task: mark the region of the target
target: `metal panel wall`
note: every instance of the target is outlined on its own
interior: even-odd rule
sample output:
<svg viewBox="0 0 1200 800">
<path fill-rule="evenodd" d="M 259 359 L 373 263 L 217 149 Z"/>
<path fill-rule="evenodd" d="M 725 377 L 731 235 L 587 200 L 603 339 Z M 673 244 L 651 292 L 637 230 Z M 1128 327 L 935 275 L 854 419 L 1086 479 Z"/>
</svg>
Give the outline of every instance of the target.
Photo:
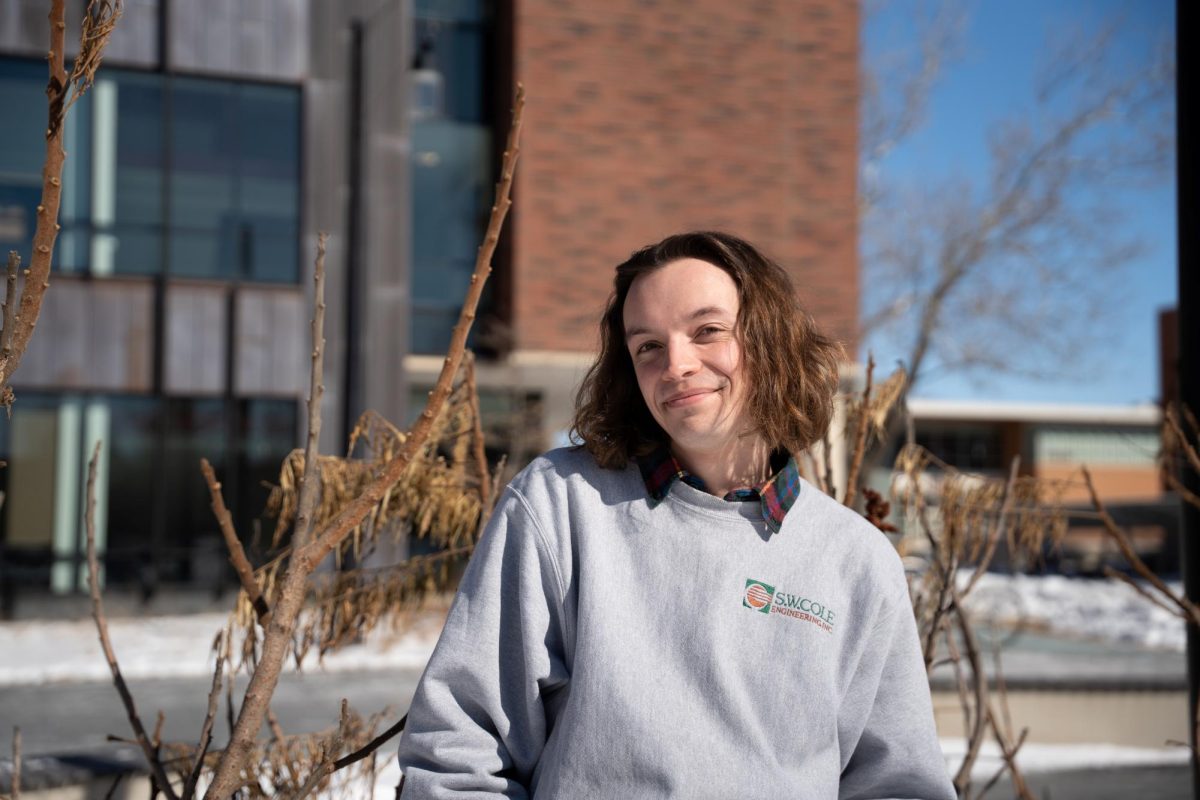
<svg viewBox="0 0 1200 800">
<path fill-rule="evenodd" d="M 325 421 L 321 445 L 326 451 L 344 448 L 345 425 L 368 407 L 399 423 L 403 422 L 408 392 L 401 357 L 408 351 L 410 188 L 408 161 L 408 66 L 411 59 L 412 0 L 348 0 L 342 4 L 312 1 L 310 39 L 310 76 L 305 85 L 305 245 L 307 254 L 315 253 L 316 231 L 328 231 L 325 396 Z M 352 119 L 352 25 L 362 23 L 362 116 Z M 350 197 L 361 210 L 356 235 L 349 217 Z M 357 297 L 350 298 L 349 270 L 356 270 Z M 359 174 L 350 174 L 351 153 L 358 147 Z M 351 313 L 357 316 L 355 342 L 349 342 Z M 305 286 L 311 287 L 311 267 Z"/>
<path fill-rule="evenodd" d="M 105 63 L 146 66 L 155 66 L 158 62 L 158 32 L 159 0 L 124 0 L 122 16 L 105 51 Z M 48 3 L 43 0 L 0 0 L 0 51 L 9 53 L 42 56 L 48 47 Z M 79 26 L 85 4 L 84 0 L 67 0 L 65 14 L 67 22 L 67 55 L 72 57 L 78 50 Z"/>
<path fill-rule="evenodd" d="M 222 286 L 206 285 L 169 284 L 166 291 L 164 374 L 164 391 L 174 395 L 221 394 L 225 388 L 227 361 L 227 327 L 228 289 Z"/>
<path fill-rule="evenodd" d="M 171 68 L 187 71 L 295 82 L 303 79 L 308 69 L 309 10 L 307 0 L 185 0 L 171 3 L 169 16 L 169 60 Z"/>
<path fill-rule="evenodd" d="M 299 289 L 284 289 L 243 287 L 238 290 L 235 302 L 235 392 L 239 395 L 260 395 L 293 396 L 306 393 L 309 371 L 307 340 L 306 312 L 305 297 Z"/>
<path fill-rule="evenodd" d="M 149 391 L 152 383 L 153 291 L 150 282 L 141 280 L 91 281 L 61 277 L 53 281 L 46 295 L 36 331 L 13 380 L 17 388 L 86 389 L 136 392 Z"/>
</svg>

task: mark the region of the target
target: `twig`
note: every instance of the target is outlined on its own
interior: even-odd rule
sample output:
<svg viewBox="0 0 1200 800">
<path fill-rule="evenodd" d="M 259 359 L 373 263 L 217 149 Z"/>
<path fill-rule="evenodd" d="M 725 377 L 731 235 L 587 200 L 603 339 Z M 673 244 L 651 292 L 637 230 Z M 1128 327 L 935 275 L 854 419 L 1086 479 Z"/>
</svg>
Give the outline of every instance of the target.
<svg viewBox="0 0 1200 800">
<path fill-rule="evenodd" d="M 1116 543 L 1126 561 L 1137 574 L 1149 582 L 1157 590 L 1177 606 L 1192 625 L 1200 626 L 1200 609 L 1186 597 L 1175 594 L 1162 580 L 1137 554 L 1126 533 L 1117 525 L 1107 511 L 1097 492 L 1091 475 L 1087 468 L 1083 466 L 1082 471 L 1093 505 L 1096 509 L 1106 530 Z"/>
<path fill-rule="evenodd" d="M 234 528 L 231 514 L 224 502 L 221 490 L 222 486 L 216 479 L 215 473 L 207 459 L 201 457 L 200 466 L 210 492 L 212 509 L 217 521 L 229 554 L 229 560 L 250 600 L 260 622 L 265 625 L 268 621 L 269 609 L 250 563 Z"/>
<path fill-rule="evenodd" d="M 342 748 L 346 731 L 349 721 L 349 708 L 347 700 L 343 698 L 341 704 L 340 721 L 329 745 L 323 752 L 322 759 L 314 768 L 308 778 L 293 798 L 293 800 L 301 800 L 309 794 L 326 778 L 336 769 L 336 761 L 332 759 Z"/>
<path fill-rule="evenodd" d="M 1176 476 L 1167 464 L 1163 464 L 1162 474 L 1169 486 L 1173 490 L 1186 502 L 1195 507 L 1200 508 L 1200 496 L 1190 491 Z"/>
<path fill-rule="evenodd" d="M 993 657 L 996 685 L 996 694 L 1000 699 L 1001 710 L 1003 717 L 1003 728 L 997 719 L 994 710 L 990 704 L 986 710 L 997 743 L 1000 748 L 1012 780 L 1015 793 L 1023 800 L 1033 800 L 1022 773 L 1016 762 L 1016 757 L 1025 740 L 1029 729 L 1023 728 L 1015 743 L 1011 743 L 1012 735 L 1012 723 L 1010 710 L 1007 700 L 1007 688 L 1002 668 L 999 648 L 993 651 Z M 990 787 L 990 781 L 980 793 L 980 798 Z"/>
<path fill-rule="evenodd" d="M 372 483 L 311 541 L 293 552 L 279 590 L 277 603 L 263 640 L 261 659 L 252 677 L 232 736 L 205 796 L 206 800 L 225 800 L 236 788 L 239 773 L 253 752 L 254 742 L 279 678 L 279 674 L 304 600 L 307 579 L 318 564 L 362 521 L 397 482 L 430 433 L 434 421 L 450 392 L 453 378 L 461 363 L 466 341 L 485 282 L 491 271 L 491 260 L 511 201 L 509 197 L 518 156 L 524 93 L 523 88 L 518 84 L 512 122 L 493 208 L 484 242 L 479 249 L 475 268 L 458 322 L 454 328 L 447 356 L 437 382 L 420 416 L 409 433 L 399 454 L 380 469 Z"/>
<path fill-rule="evenodd" d="M 272 737 L 277 741 L 281 741 L 286 737 L 278 718 L 272 710 L 268 707 L 266 714 L 268 723 L 272 733 Z M 233 726 L 230 724 L 231 730 Z"/>
<path fill-rule="evenodd" d="M 307 435 L 305 454 L 304 471 L 299 482 L 299 494 L 293 538 L 293 545 L 297 550 L 307 544 L 312 534 L 320 473 L 318 462 L 321 421 L 321 404 L 324 391 L 323 376 L 323 364 L 325 341 L 323 332 L 325 309 L 324 284 L 327 233 L 319 232 L 317 243 L 317 253 L 314 266 L 314 312 L 311 324 L 312 347 L 311 356 L 310 387 L 308 402 Z"/>
<path fill-rule="evenodd" d="M 48 105 L 41 198 L 36 210 L 37 218 L 32 249 L 18 308 L 0 354 L 0 404 L 9 405 L 12 399 L 9 384 L 28 346 L 38 320 L 51 273 L 51 260 L 59 229 L 58 217 L 61 200 L 63 166 L 66 155 L 62 146 L 64 123 L 71 81 L 65 69 L 65 0 L 51 0 L 49 16 L 50 46 L 47 55 L 49 74 L 46 90 Z M 81 40 L 76 66 L 86 65 L 82 74 L 88 81 L 76 87 L 73 99 L 85 92 L 99 63 L 116 14 L 103 21 L 105 35 Z M 99 31 L 85 19 L 83 30 L 85 34 Z M 89 13 L 95 11 L 94 0 L 88 6 Z M 6 312 L 5 327 L 9 327 Z"/>
<path fill-rule="evenodd" d="M 129 721 L 154 777 L 171 800 L 179 800 L 170 784 L 136 710 L 134 700 L 125 682 L 111 644 L 99 586 L 99 568 L 95 540 L 95 487 L 97 467 L 101 445 L 98 440 L 89 463 L 86 490 L 85 522 L 86 532 L 86 547 L 93 614 L 103 652 L 113 677 L 114 683 L 124 705 Z"/>
<path fill-rule="evenodd" d="M 1180 619 L 1187 620 L 1187 614 L 1177 606 L 1172 606 L 1136 582 L 1132 577 L 1105 564 L 1102 571 L 1105 577 L 1118 580 L 1126 584 L 1147 600 Z"/>
<path fill-rule="evenodd" d="M 980 790 L 978 797 L 982 798 L 990 791 L 1003 775 L 1007 771 L 1014 773 L 1014 791 L 1022 798 L 1027 796 L 1028 790 L 1024 785 L 1023 776 L 1019 778 L 1022 788 L 1015 786 L 1019 772 L 1012 772 L 1016 769 L 1015 758 L 1017 753 L 1027 737 L 1029 729 L 1025 727 L 1019 735 L 1017 740 L 1012 749 L 1010 758 L 1008 753 L 1003 753 L 1005 763 L 999 767 Z"/>
<path fill-rule="evenodd" d="M 12 749 L 12 757 L 13 761 L 11 787 L 11 796 L 12 800 L 19 800 L 21 787 L 21 764 L 22 758 L 21 747 L 22 743 L 21 736 L 21 731 L 19 726 L 14 726 L 13 730 Z"/>
<path fill-rule="evenodd" d="M 225 631 L 218 633 L 212 648 L 216 654 L 216 663 L 205 716 L 200 734 L 196 757 L 194 764 L 181 793 L 182 800 L 191 800 L 194 796 L 196 788 L 212 738 L 212 730 L 218 707 L 222 683 L 224 661 L 222 649 Z"/>
<path fill-rule="evenodd" d="M 473 453 L 479 478 L 480 514 L 479 531 L 485 526 L 491 510 L 491 477 L 486 456 L 475 370 L 475 358 L 473 353 L 469 352 L 466 357 L 465 370 L 465 380 L 473 421 Z"/>
<path fill-rule="evenodd" d="M 966 597 L 982 577 L 993 559 L 1002 533 L 1006 527 L 1007 518 L 1014 502 L 1015 492 L 1015 485 L 1018 474 L 1020 461 L 1019 456 L 1014 456 L 1011 464 L 1009 477 L 1004 490 L 1004 498 L 996 522 L 995 528 L 986 534 L 986 549 L 968 583 L 961 593 L 961 597 Z"/>
<path fill-rule="evenodd" d="M 499 496 L 501 482 L 507 465 L 507 454 L 502 454 L 499 459 L 491 478 L 492 483 L 491 494 L 491 500 L 493 507 L 497 497 Z"/>
<path fill-rule="evenodd" d="M 8 257 L 5 290 L 5 296 L 3 304 L 3 327 L 0 331 L 0 355 L 6 356 L 10 353 L 13 333 L 16 324 L 13 318 L 15 313 L 17 300 L 17 279 L 21 263 L 20 254 L 16 251 L 10 251 Z"/>
<path fill-rule="evenodd" d="M 954 640 L 952 632 L 947 625 L 945 632 L 946 645 L 954 671 L 956 688 L 963 717 L 963 726 L 964 732 L 971 729 L 974 716 L 969 693 L 969 683 L 963 670 L 962 663 L 962 657 Z"/>
<path fill-rule="evenodd" d="M 965 654 L 973 675 L 974 699 L 976 711 L 967 744 L 967 752 L 953 782 L 960 796 L 964 795 L 969 791 L 971 769 L 978 756 L 985 730 L 986 710 L 988 706 L 987 691 L 987 678 L 983 668 L 978 644 L 967 616 L 961 605 L 957 591 L 952 589 L 954 606 L 954 614 L 962 637 Z"/>
<path fill-rule="evenodd" d="M 116 794 L 116 791 L 122 781 L 128 773 L 120 772 L 115 777 L 104 797 L 104 800 L 113 800 Z"/>
<path fill-rule="evenodd" d="M 402 732 L 406 724 L 407 718 L 407 712 L 399 721 L 358 750 L 339 759 L 334 763 L 332 771 L 340 770 L 369 756 L 390 739 Z"/>
<path fill-rule="evenodd" d="M 936 572 L 938 582 L 934 608 L 927 633 L 923 652 L 927 674 L 931 672 L 936 650 L 936 635 L 943 626 L 945 617 L 949 609 L 950 598 L 957 569 L 956 558 L 952 553 L 948 556 L 949 562 L 944 564 L 945 548 L 940 547 L 928 518 L 927 509 L 923 501 L 919 501 L 918 518 L 921 527 L 931 547 L 931 566 Z M 952 643 L 949 631 L 947 631 L 947 642 Z"/>
<path fill-rule="evenodd" d="M 868 407 L 871 395 L 875 362 L 869 353 L 866 374 L 866 379 L 856 425 L 854 446 L 847 478 L 847 484 L 842 504 L 848 507 L 853 507 L 857 492 L 856 485 L 865 453 L 868 424 Z"/>
<path fill-rule="evenodd" d="M 1190 445 L 1189 440 L 1182 428 L 1173 407 L 1169 407 L 1165 415 L 1167 423 L 1171 428 L 1179 443 L 1179 447 L 1195 472 L 1200 476 L 1200 453 Z M 1191 424 L 1195 426 L 1195 418 L 1191 417 Z"/>
</svg>

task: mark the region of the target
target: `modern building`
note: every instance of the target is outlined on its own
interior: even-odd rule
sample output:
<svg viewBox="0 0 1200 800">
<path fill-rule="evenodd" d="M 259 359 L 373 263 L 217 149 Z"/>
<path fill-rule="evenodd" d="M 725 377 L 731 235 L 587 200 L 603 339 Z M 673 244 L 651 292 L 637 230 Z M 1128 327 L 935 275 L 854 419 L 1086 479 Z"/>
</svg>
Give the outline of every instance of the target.
<svg viewBox="0 0 1200 800">
<path fill-rule="evenodd" d="M 1178 571 L 1179 504 L 1165 491 L 1157 462 L 1160 446 L 1161 409 L 1154 405 L 1120 406 L 974 402 L 913 399 L 908 401 L 916 441 L 942 463 L 961 471 L 1003 480 L 1017 458 L 1020 475 L 1046 479 L 1064 489 L 1057 501 L 1075 512 L 1063 544 L 1046 552 L 1047 565 L 1069 572 L 1097 574 L 1106 563 L 1121 567 L 1115 546 L 1096 521 L 1080 467 L 1087 466 L 1098 493 L 1116 520 L 1128 529 L 1137 551 L 1164 575 Z M 873 475 L 873 484 L 884 487 L 891 476 L 882 474 Z M 941 471 L 935 466 L 930 472 L 935 478 Z"/>
<path fill-rule="evenodd" d="M 515 83 L 523 81 L 529 95 L 513 208 L 475 333 L 485 409 L 510 423 L 499 448 L 533 452 L 566 436 L 574 388 L 594 349 L 596 325 L 615 263 L 638 247 L 679 230 L 713 227 L 737 232 L 758 243 L 792 270 L 808 307 L 854 353 L 858 302 L 856 187 L 859 9 L 841 0 L 764 0 L 752 3 L 670 0 L 261 0 L 128 0 L 95 87 L 70 113 L 60 237 L 42 320 L 14 383 L 17 399 L 11 419 L 1 421 L 0 583 L 6 606 L 37 593 L 71 595 L 83 587 L 81 503 L 86 460 L 94 440 L 103 439 L 98 518 L 107 578 L 111 586 L 213 588 L 228 579 L 198 460 L 203 455 L 216 466 L 243 538 L 250 539 L 284 454 L 299 443 L 306 386 L 312 262 L 318 230 L 328 231 L 324 452 L 339 452 L 358 413 L 370 407 L 401 423 L 414 413 L 439 368 L 489 210 Z M 27 252 L 40 191 L 47 9 L 33 0 L 0 0 L 0 102 L 8 114 L 0 132 L 0 249 Z M 83 3 L 68 1 L 69 39 Z"/>
</svg>

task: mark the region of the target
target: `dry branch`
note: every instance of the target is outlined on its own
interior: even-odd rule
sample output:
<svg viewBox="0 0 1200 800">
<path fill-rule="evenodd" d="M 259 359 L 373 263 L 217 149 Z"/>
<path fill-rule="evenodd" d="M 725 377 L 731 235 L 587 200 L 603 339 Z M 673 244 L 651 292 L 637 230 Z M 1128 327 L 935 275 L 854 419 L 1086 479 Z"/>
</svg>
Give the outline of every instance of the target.
<svg viewBox="0 0 1200 800">
<path fill-rule="evenodd" d="M 472 439 L 474 460 L 479 477 L 480 514 L 479 529 L 483 529 L 490 514 L 492 490 L 490 472 L 487 461 L 475 372 L 475 358 L 473 353 L 468 353 L 465 365 L 465 382 L 472 413 L 473 423 Z"/>
<path fill-rule="evenodd" d="M 984 553 L 980 560 L 975 566 L 975 570 L 968 583 L 961 593 L 962 597 L 966 597 L 986 572 L 995 554 L 1002 532 L 1006 530 L 1006 522 L 1013 505 L 1015 497 L 1015 489 L 1020 463 L 1019 456 L 1015 456 L 1011 464 L 1009 477 L 1004 489 L 1004 497 L 998 518 L 994 527 L 985 532 L 984 537 L 986 541 Z"/>
<path fill-rule="evenodd" d="M 400 477 L 429 434 L 438 412 L 451 391 L 451 384 L 462 360 L 466 340 L 484 285 L 491 270 L 491 260 L 511 201 L 509 197 L 518 155 L 524 92 L 518 84 L 511 128 L 503 159 L 502 175 L 496 190 L 496 200 L 459 320 L 452 335 L 450 347 L 442 371 L 422 413 L 410 432 L 399 455 L 380 470 L 374 483 L 311 541 L 293 550 L 263 642 L 261 659 L 251 679 L 231 740 L 220 761 L 205 797 L 211 800 L 224 800 L 235 790 L 239 774 L 253 753 L 255 739 L 278 681 L 279 675 L 305 595 L 307 579 L 316 567 L 371 511 Z"/>
<path fill-rule="evenodd" d="M 968 618 L 956 595 L 953 601 L 955 611 L 954 615 L 961 635 L 966 658 L 971 669 L 974 694 L 974 718 L 967 740 L 967 752 L 953 780 L 954 785 L 960 796 L 964 796 L 969 790 L 970 774 L 983 740 L 987 718 L 987 681 L 978 644 Z"/>
<path fill-rule="evenodd" d="M 367 757 L 392 738 L 402 732 L 407 723 L 407 712 L 399 721 L 361 748 L 337 760 L 333 767 L 333 772 L 349 766 Z"/>
<path fill-rule="evenodd" d="M 336 769 L 336 755 L 342 749 L 346 731 L 349 723 L 349 711 L 347 699 L 342 698 L 339 725 L 334 733 L 328 746 L 324 751 L 322 759 L 316 764 L 309 777 L 292 800 L 301 800 L 309 794 Z"/>
<path fill-rule="evenodd" d="M 868 355 L 868 362 L 866 370 L 866 378 L 856 422 L 855 440 L 847 478 L 847 483 L 843 499 L 843 504 L 848 507 L 852 507 L 856 498 L 856 486 L 866 449 L 868 421 L 868 407 L 871 399 L 873 376 L 875 364 L 873 356 Z"/>
<path fill-rule="evenodd" d="M 6 341 L 0 355 L 0 404 L 11 405 L 12 397 L 9 385 L 34 332 L 50 277 L 52 256 L 60 226 L 57 221 L 61 201 L 63 164 L 66 156 L 62 146 L 65 116 L 68 106 L 88 89 L 101 61 L 103 51 L 120 11 L 119 4 L 89 0 L 73 76 L 68 76 L 65 67 L 65 0 L 51 0 L 49 13 L 50 47 L 47 56 L 49 75 L 46 91 L 48 102 L 48 117 L 45 135 L 46 142 L 42 173 L 42 189 L 33 241 L 33 248 L 20 297 L 18 313 L 14 314 L 11 329 L 5 314 Z M 71 93 L 72 78 L 78 81 Z"/>
<path fill-rule="evenodd" d="M 1084 467 L 1082 473 L 1093 504 L 1099 514 L 1104 528 L 1117 545 L 1122 555 L 1134 571 L 1148 582 L 1164 597 L 1172 602 L 1192 625 L 1200 626 L 1200 609 L 1191 600 L 1174 592 L 1137 554 L 1125 531 L 1117 525 L 1107 511 L 1095 488 L 1090 472 Z"/>
<path fill-rule="evenodd" d="M 201 458 L 201 469 L 210 491 L 212 508 L 229 553 L 229 560 L 234 569 L 241 584 L 255 610 L 258 620 L 265 625 L 269 613 L 269 609 L 250 563 L 234 528 L 231 514 L 224 502 L 221 490 L 221 485 L 217 480 L 214 471 L 206 458 Z"/>
<path fill-rule="evenodd" d="M 19 800 L 21 788 L 21 762 L 22 758 L 21 747 L 22 743 L 21 738 L 21 732 L 19 726 L 14 726 L 13 730 L 12 749 L 12 757 L 13 761 L 11 785 L 11 796 L 12 800 Z"/>
<path fill-rule="evenodd" d="M 211 744 L 213 726 L 219 703 L 225 660 L 223 656 L 225 633 L 221 631 L 214 642 L 213 649 L 216 655 L 216 662 L 206 710 L 206 715 L 202 725 L 196 757 L 181 793 L 182 800 L 191 800 L 194 796 L 197 784 L 204 765 L 204 760 Z"/>
<path fill-rule="evenodd" d="M 1195 472 L 1200 476 L 1200 452 L 1190 445 L 1188 438 L 1180 425 L 1176 411 L 1174 407 L 1167 407 L 1165 418 L 1167 424 L 1174 435 L 1178 444 L 1178 449 L 1181 450 Z M 1191 425 L 1195 434 L 1196 421 L 1190 410 L 1186 410 Z"/>
<path fill-rule="evenodd" d="M 7 356 L 11 351 L 11 345 L 13 333 L 16 324 L 13 318 L 17 299 L 17 280 L 21 262 L 19 254 L 15 251 L 10 251 L 7 262 L 7 269 L 3 310 L 3 326 L 0 330 L 0 356 Z"/>
<path fill-rule="evenodd" d="M 300 480 L 300 488 L 296 523 L 294 528 L 293 547 L 302 548 L 310 539 L 314 524 L 313 513 L 316 503 L 319 472 L 317 466 L 318 445 L 321 426 L 321 403 L 324 390 L 323 379 L 323 365 L 325 342 L 323 333 L 325 306 L 324 292 L 326 233 L 320 232 L 317 241 L 317 254 L 314 267 L 314 313 L 311 323 L 312 348 L 304 472 Z"/>
<path fill-rule="evenodd" d="M 120 696 L 138 744 L 141 748 L 154 778 L 164 793 L 172 800 L 180 800 L 169 782 L 157 755 L 156 748 L 151 742 L 137 712 L 134 700 L 123 677 L 109 638 L 108 628 L 99 586 L 99 567 L 95 541 L 95 487 L 97 467 L 101 446 L 98 440 L 88 465 L 85 512 L 86 546 L 89 579 L 93 616 L 103 653 L 112 673 L 115 686 Z"/>
</svg>

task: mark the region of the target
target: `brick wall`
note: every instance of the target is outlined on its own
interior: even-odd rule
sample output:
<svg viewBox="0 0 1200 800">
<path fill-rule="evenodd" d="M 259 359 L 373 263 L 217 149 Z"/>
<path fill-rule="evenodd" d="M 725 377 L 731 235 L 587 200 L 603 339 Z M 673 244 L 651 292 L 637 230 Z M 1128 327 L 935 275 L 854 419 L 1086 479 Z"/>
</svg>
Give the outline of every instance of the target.
<svg viewBox="0 0 1200 800">
<path fill-rule="evenodd" d="M 515 0 L 514 55 L 516 78 L 525 83 L 529 98 L 514 209 L 512 299 L 515 346 L 520 349 L 587 350 L 595 346 L 596 320 L 610 289 L 613 266 L 639 247 L 681 230 L 714 227 L 744 236 L 791 270 L 805 304 L 825 329 L 854 351 L 858 301 L 856 185 L 858 5 L 844 0 Z"/>
</svg>

